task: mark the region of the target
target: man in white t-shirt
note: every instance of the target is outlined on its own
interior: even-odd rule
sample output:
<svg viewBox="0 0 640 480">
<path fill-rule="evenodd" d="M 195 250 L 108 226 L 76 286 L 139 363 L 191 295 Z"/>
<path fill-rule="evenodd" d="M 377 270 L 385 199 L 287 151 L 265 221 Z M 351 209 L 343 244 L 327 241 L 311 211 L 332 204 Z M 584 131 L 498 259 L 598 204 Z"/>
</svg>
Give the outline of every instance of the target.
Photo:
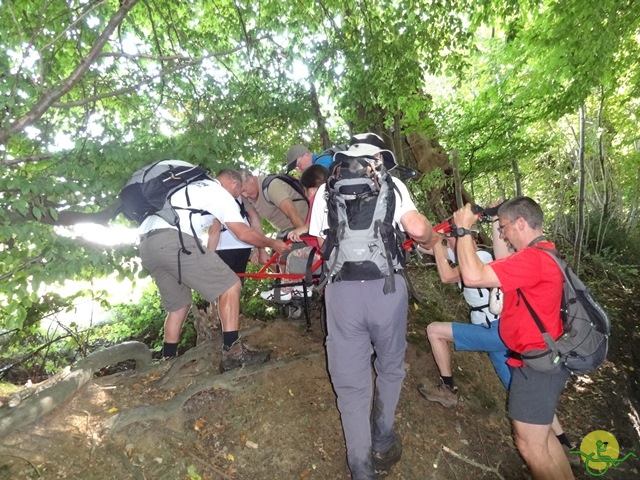
<svg viewBox="0 0 640 480">
<path fill-rule="evenodd" d="M 237 276 L 220 258 L 215 252 L 202 246 L 201 238 L 215 219 L 232 231 L 238 239 L 254 246 L 269 247 L 281 253 L 290 249 L 284 242 L 265 237 L 246 225 L 232 196 L 218 181 L 205 179 L 192 183 L 173 194 L 170 200 L 179 218 L 179 227 L 172 225 L 157 215 L 148 216 L 140 226 L 141 241 L 139 251 L 143 266 L 148 270 L 156 282 L 164 308 L 168 313 L 165 323 L 163 356 L 172 357 L 176 355 L 182 327 L 191 305 L 191 289 L 195 290 L 208 301 L 218 303 L 223 335 L 223 354 L 219 370 L 223 371 L 268 360 L 269 351 L 255 351 L 247 347 L 239 337 L 239 306 L 241 283 Z M 178 160 L 162 161 L 175 165 L 191 165 Z"/>
<path fill-rule="evenodd" d="M 250 258 L 253 264 L 265 264 L 269 257 L 264 247 L 256 247 L 240 240 L 227 228 L 222 226 L 220 222 L 215 220 L 209 230 L 208 248 L 215 251 L 226 264 L 236 273 L 245 273 L 247 264 Z M 229 169 L 223 169 L 216 175 L 216 179 L 234 198 L 244 222 L 259 233 L 263 234 L 260 218 L 254 207 L 245 199 L 241 196 L 242 186 L 242 177 L 239 171 Z"/>
</svg>

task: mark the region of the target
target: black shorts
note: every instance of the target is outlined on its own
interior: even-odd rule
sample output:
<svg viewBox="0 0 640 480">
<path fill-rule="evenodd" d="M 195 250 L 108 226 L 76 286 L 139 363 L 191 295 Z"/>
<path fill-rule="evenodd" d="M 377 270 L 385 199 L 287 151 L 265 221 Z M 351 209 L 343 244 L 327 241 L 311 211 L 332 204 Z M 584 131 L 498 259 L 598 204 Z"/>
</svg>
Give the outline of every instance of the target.
<svg viewBox="0 0 640 480">
<path fill-rule="evenodd" d="M 245 273 L 252 249 L 250 248 L 241 248 L 237 249 L 217 250 L 216 252 L 223 261 L 236 273 Z"/>
</svg>

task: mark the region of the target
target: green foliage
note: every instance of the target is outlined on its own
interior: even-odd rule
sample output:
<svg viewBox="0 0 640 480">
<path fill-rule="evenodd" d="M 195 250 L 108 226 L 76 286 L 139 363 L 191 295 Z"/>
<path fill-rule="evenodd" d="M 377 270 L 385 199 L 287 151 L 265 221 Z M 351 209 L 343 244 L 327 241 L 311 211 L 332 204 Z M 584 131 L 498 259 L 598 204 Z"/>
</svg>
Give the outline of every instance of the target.
<svg viewBox="0 0 640 480">
<path fill-rule="evenodd" d="M 70 2 L 55 0 L 3 3 L 0 96 L 0 226 L 0 326 L 32 332 L 40 317 L 69 307 L 72 301 L 51 294 L 66 280 L 86 280 L 114 273 L 131 278 L 141 275 L 133 246 L 104 247 L 62 234 L 62 228 L 91 220 L 110 206 L 132 171 L 153 159 L 178 158 L 207 165 L 214 170 L 239 164 L 262 172 L 279 169 L 291 143 L 305 143 L 314 151 L 321 149 L 323 121 L 332 142 L 346 141 L 351 131 L 392 130 L 396 133 L 424 132 L 448 149 L 458 149 L 463 186 L 480 204 L 521 191 L 543 202 L 554 236 L 572 241 L 577 205 L 577 110 L 583 104 L 587 115 L 586 149 L 587 180 L 585 210 L 603 213 L 588 220 L 586 245 L 590 251 L 628 252 L 631 260 L 637 236 L 640 162 L 638 124 L 640 69 L 636 68 L 639 56 L 640 2 L 597 0 L 559 2 L 501 0 L 428 2 L 409 0 L 357 3 L 328 0 L 321 3 L 268 1 L 240 5 L 236 2 L 137 2 L 101 49 L 90 50 L 120 7 L 118 2 Z M 438 211 L 439 199 L 426 196 L 446 180 L 437 170 L 412 187 L 419 208 Z M 245 313 L 268 317 L 273 314 L 255 294 L 266 285 L 247 282 L 242 302 Z M 122 311 L 122 318 L 144 318 L 128 335 L 152 335 L 141 328 L 149 312 Z M 127 223 L 120 215 L 113 223 Z"/>
<path fill-rule="evenodd" d="M 263 319 L 274 319 L 278 314 L 277 308 L 260 297 L 260 292 L 264 291 L 272 287 L 272 283 L 266 280 L 261 280 L 244 278 L 241 296 L 241 312 L 246 316 Z M 249 263 L 247 267 L 247 272 L 257 272 L 261 267 Z"/>
</svg>

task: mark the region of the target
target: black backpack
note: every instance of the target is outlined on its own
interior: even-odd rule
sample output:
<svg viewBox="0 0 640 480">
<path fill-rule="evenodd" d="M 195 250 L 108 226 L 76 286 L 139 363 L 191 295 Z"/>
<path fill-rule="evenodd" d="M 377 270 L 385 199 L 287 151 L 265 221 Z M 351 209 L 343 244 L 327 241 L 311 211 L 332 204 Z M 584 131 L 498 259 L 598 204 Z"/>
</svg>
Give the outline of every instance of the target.
<svg viewBox="0 0 640 480">
<path fill-rule="evenodd" d="M 308 205 L 308 200 L 305 194 L 304 188 L 298 179 L 290 175 L 286 174 L 270 174 L 265 177 L 262 184 L 262 191 L 263 195 L 267 202 L 273 205 L 273 203 L 269 197 L 268 192 L 268 188 L 272 181 L 277 179 L 284 182 L 292 188 L 299 194 L 300 194 L 301 198 L 291 199 L 294 201 L 305 201 Z"/>
<path fill-rule="evenodd" d="M 323 245 L 323 257 L 325 261 L 325 278 L 323 282 L 332 281 L 367 280 L 385 278 L 384 294 L 395 292 L 394 270 L 403 268 L 405 259 L 402 253 L 401 238 L 393 223 L 395 208 L 395 186 L 391 177 L 378 160 L 366 157 L 348 157 L 335 162 L 326 183 L 327 216 L 329 228 L 325 231 L 326 239 Z"/>
<path fill-rule="evenodd" d="M 209 175 L 210 171 L 204 167 L 192 165 L 186 165 L 181 161 L 177 164 L 171 164 L 172 160 L 163 160 L 148 164 L 133 173 L 131 177 L 119 194 L 121 205 L 121 211 L 128 219 L 140 224 L 150 215 L 158 215 L 170 224 L 174 226 L 178 225 L 179 219 L 174 207 L 170 203 L 171 196 L 177 191 L 193 182 L 204 179 L 212 179 Z"/>
<path fill-rule="evenodd" d="M 541 351 L 536 350 L 522 353 L 521 358 L 525 364 L 534 370 L 545 372 L 553 372 L 560 368 L 564 368 L 574 373 L 585 374 L 597 369 L 603 363 L 606 358 L 611 325 L 608 317 L 602 308 L 592 296 L 587 288 L 571 268 L 560 258 L 555 250 L 540 247 L 536 247 L 548 253 L 557 263 L 564 276 L 561 310 L 561 317 L 563 324 L 563 334 L 555 341 L 544 328 L 539 317 L 518 288 L 518 294 L 525 304 L 541 332 L 548 349 Z"/>
<path fill-rule="evenodd" d="M 171 206 L 171 198 L 174 193 L 194 182 L 205 179 L 211 180 L 208 169 L 181 161 L 162 160 L 146 165 L 132 174 L 131 178 L 120 192 L 118 197 L 121 204 L 120 211 L 129 219 L 139 224 L 152 215 L 157 215 L 173 226 L 177 226 L 181 245 L 181 253 L 192 254 L 184 245 L 182 233 L 176 208 L 190 211 L 190 217 L 195 213 L 204 214 L 208 212 L 190 207 L 188 191 L 186 195 L 188 208 Z M 191 222 L 191 231 L 194 238 L 198 238 L 198 236 Z M 200 242 L 196 242 L 201 253 L 206 253 Z M 178 262 L 179 276 L 178 282 L 181 284 L 180 265 Z"/>
</svg>

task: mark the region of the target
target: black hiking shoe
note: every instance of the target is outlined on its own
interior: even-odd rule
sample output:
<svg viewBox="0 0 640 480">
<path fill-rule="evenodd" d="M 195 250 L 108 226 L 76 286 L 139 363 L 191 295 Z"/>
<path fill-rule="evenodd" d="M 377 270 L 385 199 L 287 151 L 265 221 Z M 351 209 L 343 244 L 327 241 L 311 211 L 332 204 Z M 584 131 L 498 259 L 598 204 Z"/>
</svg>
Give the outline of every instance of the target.
<svg viewBox="0 0 640 480">
<path fill-rule="evenodd" d="M 375 472 L 378 478 L 383 478 L 388 474 L 390 469 L 394 465 L 400 460 L 402 453 L 402 443 L 399 437 L 396 436 L 393 444 L 386 452 L 381 452 L 373 451 L 373 463 Z"/>
<path fill-rule="evenodd" d="M 222 357 L 219 366 L 219 372 L 222 373 L 233 369 L 267 362 L 270 358 L 271 351 L 267 350 L 259 350 L 253 349 L 248 346 L 240 339 L 235 341 L 231 347 L 223 346 Z"/>
</svg>

